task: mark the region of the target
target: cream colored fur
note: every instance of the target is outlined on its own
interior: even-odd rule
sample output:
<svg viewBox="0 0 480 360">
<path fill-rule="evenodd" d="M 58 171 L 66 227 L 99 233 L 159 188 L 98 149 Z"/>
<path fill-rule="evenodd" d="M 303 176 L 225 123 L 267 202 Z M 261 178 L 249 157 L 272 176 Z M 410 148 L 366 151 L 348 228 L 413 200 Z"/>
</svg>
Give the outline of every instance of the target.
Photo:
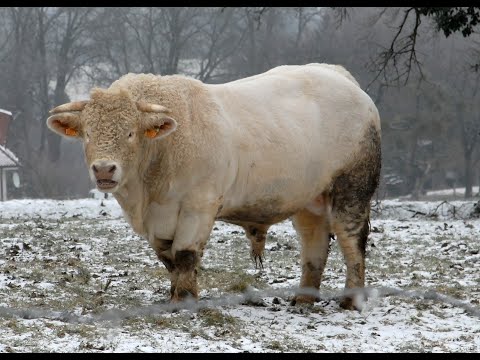
<svg viewBox="0 0 480 360">
<path fill-rule="evenodd" d="M 183 250 L 202 251 L 208 238 L 215 219 L 221 218 L 243 225 L 256 216 L 270 217 L 272 224 L 306 208 L 314 208 L 320 194 L 331 184 L 334 174 L 353 161 L 368 127 L 373 126 L 380 131 L 380 119 L 375 105 L 350 74 L 341 66 L 322 64 L 310 64 L 303 66 L 280 66 L 262 74 L 224 84 L 209 85 L 183 76 L 156 76 L 149 74 L 128 74 L 113 83 L 108 90 L 92 90 L 92 101 L 80 115 L 80 136 L 85 137 L 85 131 L 97 131 L 96 140 L 90 140 L 86 153 L 89 166 L 98 156 L 117 161 L 121 167 L 124 180 L 114 194 L 134 230 L 147 238 L 154 248 L 158 238 L 173 240 L 172 247 L 163 253 L 173 260 L 177 251 Z M 150 121 L 157 121 L 158 115 L 138 113 L 133 103 L 139 100 L 164 106 L 172 111 L 167 114 L 179 124 L 174 132 L 162 139 L 153 141 L 142 137 L 141 131 L 137 131 L 138 138 L 127 147 L 121 138 L 131 128 L 137 130 Z M 94 147 L 100 140 L 103 144 L 101 149 Z"/>
<path fill-rule="evenodd" d="M 209 85 L 181 76 L 165 77 L 129 74 L 112 84 L 111 89 L 124 88 L 129 90 L 134 100 L 141 99 L 168 107 L 174 112 L 170 114 L 180 125 L 172 136 L 168 158 L 161 170 L 149 169 L 153 177 L 148 177 L 150 197 L 145 199 L 128 198 L 128 202 L 137 204 L 155 201 L 163 206 L 166 196 L 177 204 L 188 199 L 189 206 L 202 207 L 206 202 L 223 207 L 216 217 L 223 217 L 247 204 L 255 204 L 260 199 L 278 199 L 280 213 L 292 213 L 307 206 L 331 181 L 332 174 L 351 160 L 356 151 L 355 144 L 359 142 L 370 123 L 380 129 L 378 113 L 373 103 L 347 71 L 337 66 L 322 64 L 318 66 L 280 66 L 260 75 L 220 85 Z M 193 232 L 184 231 L 193 234 L 186 239 L 175 239 L 173 249 L 194 247 Z M 145 211 L 132 212 L 133 223 L 141 223 L 149 206 L 145 204 Z M 157 237 L 171 237 L 173 226 L 157 233 Z M 161 222 L 172 224 L 177 222 L 166 218 L 162 210 Z M 148 227 L 159 229 L 154 216 Z M 143 154 L 155 158 L 156 148 Z M 169 182 L 170 188 L 162 194 L 165 180 Z M 138 229 L 145 235 L 149 229 Z M 156 173 L 164 180 L 159 182 Z"/>
</svg>

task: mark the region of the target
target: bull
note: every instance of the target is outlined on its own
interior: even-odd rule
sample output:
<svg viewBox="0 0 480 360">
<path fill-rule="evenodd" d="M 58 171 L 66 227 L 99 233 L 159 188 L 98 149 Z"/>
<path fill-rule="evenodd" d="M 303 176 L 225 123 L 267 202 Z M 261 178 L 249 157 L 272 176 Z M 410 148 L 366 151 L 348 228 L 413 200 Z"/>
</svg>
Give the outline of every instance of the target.
<svg viewBox="0 0 480 360">
<path fill-rule="evenodd" d="M 365 250 L 369 231 L 370 201 L 378 185 L 381 166 L 381 130 L 379 113 L 373 102 L 347 70 L 338 65 L 309 64 L 301 66 L 280 66 L 258 75 L 222 84 L 207 84 L 195 79 L 179 75 L 128 74 L 113 82 L 108 89 L 92 88 L 89 100 L 68 103 L 54 108 L 47 120 L 47 126 L 62 137 L 83 139 L 86 164 L 91 178 L 101 192 L 113 193 L 132 229 L 147 240 L 170 274 L 170 300 L 176 302 L 191 296 L 198 298 L 197 270 L 215 221 L 219 220 L 242 226 L 251 242 L 252 257 L 262 259 L 266 235 L 271 225 L 290 218 L 301 242 L 301 288 L 319 290 L 329 250 L 329 234 L 335 234 L 346 261 L 346 289 L 363 288 L 365 280 Z M 313 294 L 298 293 L 293 301 L 300 303 L 312 303 L 317 300 Z M 348 310 L 358 307 L 352 296 L 344 296 L 340 305 Z"/>
</svg>

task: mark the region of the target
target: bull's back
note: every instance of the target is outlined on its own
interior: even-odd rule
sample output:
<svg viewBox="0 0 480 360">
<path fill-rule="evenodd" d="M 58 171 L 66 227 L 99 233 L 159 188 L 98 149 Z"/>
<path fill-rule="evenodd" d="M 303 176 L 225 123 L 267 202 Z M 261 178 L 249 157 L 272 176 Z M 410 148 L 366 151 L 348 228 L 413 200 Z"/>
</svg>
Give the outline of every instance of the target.
<svg viewBox="0 0 480 360">
<path fill-rule="evenodd" d="M 231 150 L 236 168 L 225 191 L 222 215 L 225 219 L 260 217 L 263 223 L 284 218 L 301 209 L 331 183 L 333 175 L 351 162 L 360 144 L 369 128 L 380 129 L 378 113 L 371 99 L 353 82 L 344 75 L 331 68 L 319 66 L 284 66 L 254 77 L 221 85 L 210 86 L 213 95 L 221 105 L 221 120 L 231 123 Z"/>
</svg>

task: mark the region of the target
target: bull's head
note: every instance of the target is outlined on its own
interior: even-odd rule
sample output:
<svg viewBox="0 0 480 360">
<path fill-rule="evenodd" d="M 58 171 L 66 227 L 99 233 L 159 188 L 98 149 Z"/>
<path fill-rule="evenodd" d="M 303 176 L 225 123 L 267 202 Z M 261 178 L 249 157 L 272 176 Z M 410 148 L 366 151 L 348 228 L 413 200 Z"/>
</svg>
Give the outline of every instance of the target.
<svg viewBox="0 0 480 360">
<path fill-rule="evenodd" d="M 175 120 L 167 115 L 170 111 L 162 105 L 153 104 L 142 101 L 133 101 L 127 90 L 104 90 L 96 88 L 91 91 L 91 100 L 68 103 L 57 107 L 50 111 L 51 115 L 47 120 L 47 126 L 56 133 L 68 138 L 78 138 L 83 140 L 86 160 L 91 179 L 95 182 L 98 189 L 104 192 L 115 192 L 132 176 L 138 171 L 138 165 L 145 160 L 141 158 L 150 142 L 161 140 L 176 130 L 177 124 Z"/>
</svg>

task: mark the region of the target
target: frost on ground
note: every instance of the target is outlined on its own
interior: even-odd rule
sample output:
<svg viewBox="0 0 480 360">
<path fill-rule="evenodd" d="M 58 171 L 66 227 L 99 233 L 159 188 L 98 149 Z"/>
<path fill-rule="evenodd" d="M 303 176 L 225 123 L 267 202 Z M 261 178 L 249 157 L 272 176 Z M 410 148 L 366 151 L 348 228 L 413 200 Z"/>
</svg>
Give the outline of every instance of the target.
<svg viewBox="0 0 480 360">
<path fill-rule="evenodd" d="M 268 237 L 263 271 L 256 270 L 249 256 L 249 243 L 240 227 L 217 222 L 206 249 L 199 275 L 201 301 L 216 299 L 218 303 L 198 310 L 150 311 L 168 306 L 169 283 L 166 271 L 156 258 L 146 241 L 135 235 L 123 218 L 115 200 L 84 199 L 65 201 L 41 200 L 14 200 L 0 203 L 0 352 L 409 352 L 480 352 L 480 318 L 447 302 L 395 296 L 370 296 L 362 312 L 341 310 L 336 300 L 323 300 L 310 307 L 294 307 L 289 304 L 291 293 L 286 290 L 298 285 L 300 276 L 299 253 L 300 247 L 289 220 L 272 227 Z M 373 212 L 372 231 L 367 249 L 367 287 L 392 287 L 404 290 L 434 291 L 479 309 L 480 287 L 479 220 L 468 216 L 473 208 L 473 202 L 413 202 L 383 201 Z M 322 286 L 322 293 L 338 293 L 344 289 L 345 267 L 337 244 L 333 241 Z M 265 295 L 255 300 L 228 304 L 220 300 L 244 293 L 246 289 L 253 289 Z M 276 291 L 281 295 L 271 296 L 272 291 Z"/>
</svg>

